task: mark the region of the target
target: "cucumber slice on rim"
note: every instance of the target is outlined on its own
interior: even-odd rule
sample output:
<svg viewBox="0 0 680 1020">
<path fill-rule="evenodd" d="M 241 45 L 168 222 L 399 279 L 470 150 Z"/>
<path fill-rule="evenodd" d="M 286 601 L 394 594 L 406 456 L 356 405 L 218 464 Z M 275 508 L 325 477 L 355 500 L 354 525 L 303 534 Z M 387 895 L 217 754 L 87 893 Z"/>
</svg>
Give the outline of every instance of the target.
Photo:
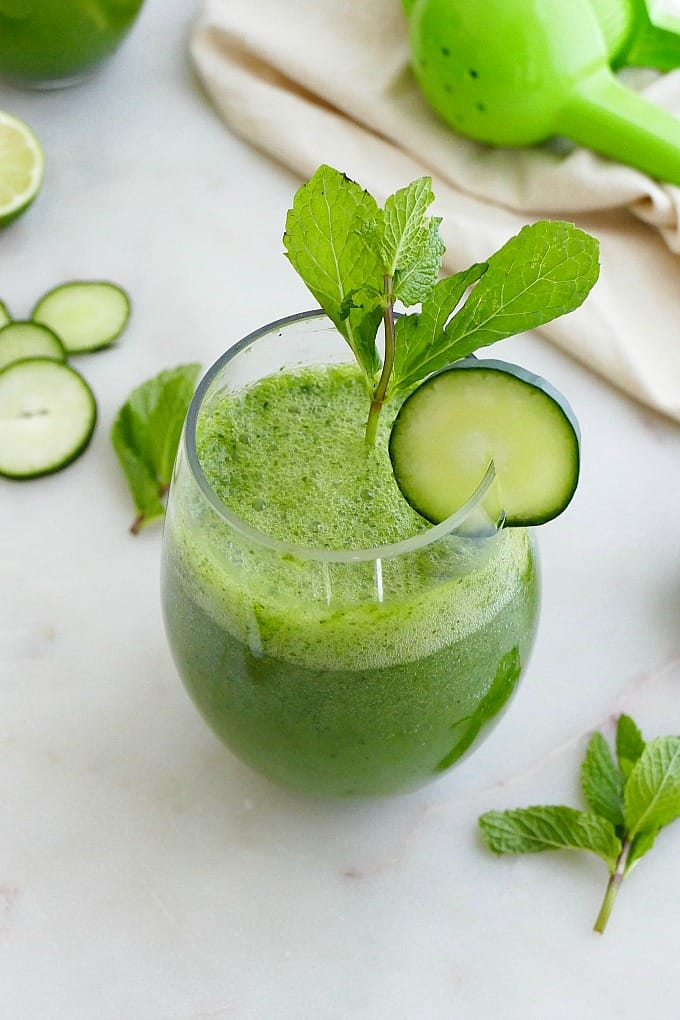
<svg viewBox="0 0 680 1020">
<path fill-rule="evenodd" d="M 0 475 L 16 479 L 30 479 L 60 470 L 77 458 L 86 448 L 94 431 L 97 411 L 94 396 L 87 382 L 67 364 L 45 358 L 33 358 L 15 362 L 0 371 Z"/>
<path fill-rule="evenodd" d="M 37 303 L 31 315 L 32 320 L 46 325 L 57 334 L 70 354 L 85 353 L 98 350 L 108 346 L 121 334 L 128 321 L 131 308 L 128 296 L 119 286 L 108 282 L 92 281 L 76 281 L 57 286 L 42 297 Z"/>
<path fill-rule="evenodd" d="M 0 327 L 2 327 L 10 322 L 11 322 L 11 316 L 7 307 L 4 302 L 0 301 Z"/>
<path fill-rule="evenodd" d="M 66 352 L 62 343 L 56 334 L 44 325 L 28 321 L 14 321 L 0 328 L 0 370 L 14 362 L 31 358 L 43 357 L 62 362 L 66 360 Z"/>
<path fill-rule="evenodd" d="M 580 440 L 577 420 L 563 396 L 543 379 L 515 365 L 492 359 L 462 361 L 429 378 L 405 400 L 393 424 L 389 448 L 395 478 L 405 498 L 416 511 L 434 524 L 446 519 L 472 495 L 492 460 L 495 467 L 506 526 L 525 526 L 541 524 L 559 515 L 570 502 L 578 482 L 580 459 Z"/>
</svg>

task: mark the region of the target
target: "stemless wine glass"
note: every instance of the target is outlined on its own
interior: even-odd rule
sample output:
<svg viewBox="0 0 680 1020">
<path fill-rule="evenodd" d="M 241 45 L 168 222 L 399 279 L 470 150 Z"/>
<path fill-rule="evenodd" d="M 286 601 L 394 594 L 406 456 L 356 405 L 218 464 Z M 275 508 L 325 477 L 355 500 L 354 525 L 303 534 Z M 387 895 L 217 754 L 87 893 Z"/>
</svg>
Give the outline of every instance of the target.
<svg viewBox="0 0 680 1020">
<path fill-rule="evenodd" d="M 28 88 L 57 88 L 76 83 L 91 72 L 117 49 L 134 22 L 143 4 L 143 0 L 0 0 L 0 76 L 13 83 Z"/>
<path fill-rule="evenodd" d="M 492 466 L 467 504 L 444 522 L 396 544 L 371 549 L 331 550 L 293 546 L 257 530 L 230 510 L 212 489 L 197 455 L 196 424 L 229 392 L 286 368 L 348 362 L 348 346 L 322 312 L 309 312 L 277 321 L 241 340 L 218 360 L 203 379 L 190 406 L 171 485 L 163 544 L 162 592 L 165 623 L 171 649 L 187 691 L 210 726 L 239 758 L 274 781 L 318 795 L 342 797 L 390 794 L 415 788 L 446 770 L 478 741 L 513 693 L 532 645 L 538 609 L 537 569 L 532 539 L 524 529 L 499 529 L 491 510 L 494 475 Z"/>
</svg>

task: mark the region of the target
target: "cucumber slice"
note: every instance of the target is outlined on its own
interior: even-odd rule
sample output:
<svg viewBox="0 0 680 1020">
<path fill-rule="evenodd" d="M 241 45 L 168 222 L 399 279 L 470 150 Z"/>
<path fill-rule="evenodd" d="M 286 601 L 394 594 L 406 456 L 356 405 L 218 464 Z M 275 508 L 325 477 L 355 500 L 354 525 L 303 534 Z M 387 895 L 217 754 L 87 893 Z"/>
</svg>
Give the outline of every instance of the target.
<svg viewBox="0 0 680 1020">
<path fill-rule="evenodd" d="M 60 285 L 47 293 L 38 301 L 31 315 L 32 320 L 46 325 L 54 331 L 62 341 L 68 353 L 74 354 L 95 351 L 110 345 L 122 332 L 128 321 L 131 308 L 128 296 L 121 288 L 112 283 L 92 281 L 77 281 Z"/>
<path fill-rule="evenodd" d="M 580 461 L 580 439 L 577 421 L 567 402 L 549 383 L 517 366 L 500 360 L 464 360 L 426 380 L 403 404 L 392 427 L 389 450 L 396 481 L 410 505 L 433 524 L 446 519 L 469 499 L 492 460 L 495 468 L 507 526 L 538 525 L 554 518 L 566 508 L 577 486 Z"/>
<path fill-rule="evenodd" d="M 60 470 L 78 457 L 88 445 L 96 423 L 96 403 L 89 385 L 76 371 L 66 364 L 45 358 L 33 358 L 15 362 L 0 371 L 0 475 L 17 479 L 33 478 Z"/>
<path fill-rule="evenodd" d="M 31 358 L 43 357 L 62 362 L 66 360 L 66 353 L 63 344 L 55 333 L 44 325 L 32 322 L 16 321 L 11 322 L 0 329 L 0 370 L 14 362 Z"/>
<path fill-rule="evenodd" d="M 7 307 L 4 302 L 0 301 L 0 328 L 7 324 L 11 321 L 11 316 Z"/>
</svg>

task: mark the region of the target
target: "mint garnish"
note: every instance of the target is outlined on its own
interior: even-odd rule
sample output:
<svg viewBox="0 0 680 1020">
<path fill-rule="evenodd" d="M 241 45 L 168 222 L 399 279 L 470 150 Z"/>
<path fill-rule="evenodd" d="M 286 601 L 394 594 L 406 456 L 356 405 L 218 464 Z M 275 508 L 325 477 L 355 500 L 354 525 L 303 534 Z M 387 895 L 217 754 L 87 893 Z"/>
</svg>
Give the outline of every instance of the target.
<svg viewBox="0 0 680 1020">
<path fill-rule="evenodd" d="M 646 744 L 631 717 L 623 715 L 618 720 L 616 740 L 617 764 L 603 736 L 597 733 L 590 739 L 581 771 L 582 788 L 591 811 L 587 813 L 563 806 L 521 808 L 502 812 L 490 811 L 480 817 L 479 822 L 484 840 L 492 851 L 499 854 L 539 852 L 550 849 L 581 849 L 597 853 L 608 866 L 610 877 L 601 909 L 594 926 L 596 931 L 603 933 L 621 884 L 634 865 L 653 845 L 659 831 L 680 816 L 680 737 L 657 738 Z"/>
<path fill-rule="evenodd" d="M 374 443 L 378 417 L 387 395 L 395 354 L 394 306 L 397 299 L 408 305 L 424 300 L 434 286 L 440 269 L 444 246 L 438 234 L 439 218 L 427 218 L 426 211 L 434 199 L 430 178 L 420 178 L 388 198 L 382 210 L 365 190 L 335 169 L 322 164 L 307 184 L 299 188 L 287 217 L 284 241 L 288 258 L 333 323 L 348 342 L 364 374 L 372 402 L 367 425 L 367 441 Z M 382 365 L 375 342 L 381 319 L 384 323 L 385 355 Z"/>
<path fill-rule="evenodd" d="M 405 396 L 430 374 L 490 343 L 541 325 L 580 306 L 598 277 L 598 243 L 594 238 L 564 221 L 541 221 L 525 227 L 486 261 L 438 282 L 444 246 L 439 235 L 440 218 L 426 215 L 434 199 L 430 177 L 419 178 L 387 199 L 383 210 L 365 190 L 336 170 L 324 165 L 299 189 L 287 218 L 284 242 L 289 260 L 353 351 L 366 380 L 371 403 L 366 432 L 369 444 L 375 440 L 378 417 L 386 399 Z M 421 308 L 395 320 L 395 303 L 408 307 L 421 304 Z M 384 325 L 384 362 L 378 354 L 376 339 L 381 320 Z"/>
<path fill-rule="evenodd" d="M 125 403 L 120 409 L 111 431 L 111 440 L 127 479 L 137 513 L 130 530 L 135 534 L 148 523 L 164 515 L 163 499 L 169 487 L 174 462 L 186 413 L 194 391 L 200 368 L 199 364 L 186 364 L 163 372 L 134 389 Z"/>
</svg>

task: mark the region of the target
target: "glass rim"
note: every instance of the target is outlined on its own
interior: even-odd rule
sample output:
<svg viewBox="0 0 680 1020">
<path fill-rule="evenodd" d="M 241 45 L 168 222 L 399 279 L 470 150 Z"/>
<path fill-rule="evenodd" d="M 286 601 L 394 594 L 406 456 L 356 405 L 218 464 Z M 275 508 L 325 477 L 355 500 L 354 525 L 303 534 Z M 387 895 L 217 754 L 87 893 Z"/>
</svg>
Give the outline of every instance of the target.
<svg viewBox="0 0 680 1020">
<path fill-rule="evenodd" d="M 324 317 L 332 327 L 332 321 L 323 309 L 318 308 L 281 317 L 249 333 L 224 352 L 203 375 L 195 391 L 188 409 L 182 440 L 191 472 L 208 504 L 228 525 L 246 539 L 284 555 L 292 556 L 298 559 L 325 562 L 344 563 L 393 558 L 425 548 L 459 528 L 479 506 L 495 481 L 496 473 L 492 460 L 477 487 L 465 503 L 445 520 L 403 540 L 374 547 L 336 550 L 304 546 L 286 542 L 254 527 L 240 517 L 219 497 L 211 485 L 199 460 L 196 444 L 196 428 L 201 407 L 213 381 L 232 360 L 263 337 L 277 330 L 304 320 Z"/>
</svg>

